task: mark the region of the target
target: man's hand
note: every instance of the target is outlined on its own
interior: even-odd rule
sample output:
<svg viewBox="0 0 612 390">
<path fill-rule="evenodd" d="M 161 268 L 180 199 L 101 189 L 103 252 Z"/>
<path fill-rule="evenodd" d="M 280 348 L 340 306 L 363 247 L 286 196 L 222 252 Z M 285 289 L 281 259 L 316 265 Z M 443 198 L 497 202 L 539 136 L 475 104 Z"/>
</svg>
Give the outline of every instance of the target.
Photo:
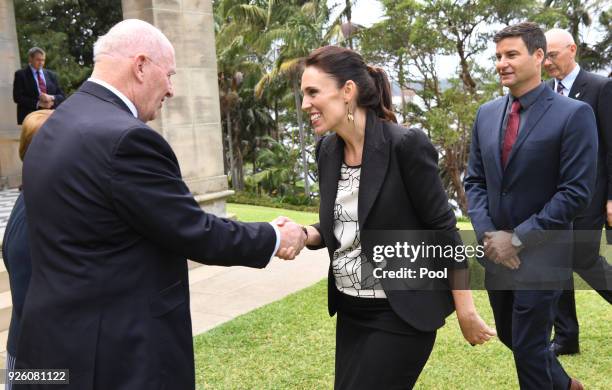
<svg viewBox="0 0 612 390">
<path fill-rule="evenodd" d="M 612 226 L 612 200 L 608 200 L 606 206 L 607 222 L 609 226 Z"/>
<path fill-rule="evenodd" d="M 39 108 L 50 109 L 52 108 L 54 104 L 54 100 L 51 95 L 49 95 L 45 93 L 41 93 L 39 97 L 38 106 Z"/>
<path fill-rule="evenodd" d="M 281 216 L 272 221 L 278 228 L 281 234 L 281 240 L 279 248 L 276 254 L 277 257 L 286 260 L 293 260 L 298 255 L 305 245 L 306 235 L 301 226 L 287 218 Z"/>
<path fill-rule="evenodd" d="M 519 268 L 520 264 L 520 260 L 518 257 L 518 249 L 512 245 L 512 233 L 504 231 L 496 231 L 494 232 L 486 232 L 483 240 L 485 252 L 485 256 L 495 263 L 500 264 L 508 268 L 515 270 Z"/>
</svg>

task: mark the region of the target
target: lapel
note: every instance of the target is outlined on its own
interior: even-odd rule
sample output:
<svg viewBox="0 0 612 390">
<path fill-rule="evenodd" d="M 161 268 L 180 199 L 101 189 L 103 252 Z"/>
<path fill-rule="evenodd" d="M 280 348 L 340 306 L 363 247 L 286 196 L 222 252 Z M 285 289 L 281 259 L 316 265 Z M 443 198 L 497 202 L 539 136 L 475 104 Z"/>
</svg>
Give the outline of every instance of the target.
<svg viewBox="0 0 612 390">
<path fill-rule="evenodd" d="M 45 69 L 43 69 L 44 81 L 48 91 L 50 90 L 52 83 L 50 73 Z"/>
<path fill-rule="evenodd" d="M 497 126 L 493 128 L 497 130 L 496 134 L 496 139 L 494 151 L 494 161 L 497 173 L 502 178 L 503 172 L 501 161 L 501 150 L 503 142 L 502 138 L 502 129 L 504 117 L 509 98 L 507 94 L 503 99 L 501 99 L 499 104 L 493 113 L 494 125 Z"/>
<path fill-rule="evenodd" d="M 326 243 L 334 243 L 334 249 L 337 248 L 337 243 L 333 233 L 334 206 L 336 198 L 342 160 L 343 156 L 344 142 L 337 134 L 333 133 L 325 138 L 322 145 L 319 158 L 320 201 L 320 216 L 321 230 L 325 236 L 324 238 Z"/>
<path fill-rule="evenodd" d="M 106 88 L 94 82 L 87 81 L 82 84 L 83 85 L 79 88 L 78 92 L 86 93 L 108 102 L 114 105 L 132 115 L 132 113 L 125 103 L 119 97 L 112 92 Z"/>
<path fill-rule="evenodd" d="M 27 84 L 26 89 L 34 92 L 34 93 L 37 97 L 39 96 L 39 92 L 37 86 L 37 81 L 29 66 L 26 66 L 25 70 L 26 74 L 26 75 L 25 79 Z"/>
<path fill-rule="evenodd" d="M 573 84 L 569 94 L 569 98 L 581 100 L 584 95 L 585 88 L 587 84 L 587 73 L 581 68 Z"/>
<path fill-rule="evenodd" d="M 555 92 L 545 87 L 538 98 L 534 103 L 528 116 L 526 124 L 520 132 L 516 141 L 512 149 L 506 166 L 506 170 L 508 169 L 514 157 L 531 132 L 547 110 L 552 104 Z"/>
<path fill-rule="evenodd" d="M 383 121 L 377 117 L 373 110 L 368 110 L 367 117 L 363 152 L 362 158 L 358 205 L 358 218 L 360 231 L 363 231 L 364 224 L 384 182 L 389 162 L 390 152 L 390 144 L 385 138 L 383 130 Z"/>
</svg>

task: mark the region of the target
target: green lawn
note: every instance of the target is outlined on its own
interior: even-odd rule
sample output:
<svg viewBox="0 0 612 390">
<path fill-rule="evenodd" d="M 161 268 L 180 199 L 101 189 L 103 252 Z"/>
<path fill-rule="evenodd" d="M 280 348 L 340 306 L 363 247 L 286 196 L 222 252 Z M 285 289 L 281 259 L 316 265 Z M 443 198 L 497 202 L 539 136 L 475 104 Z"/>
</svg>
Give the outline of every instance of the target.
<svg viewBox="0 0 612 390">
<path fill-rule="evenodd" d="M 197 383 L 198 389 L 332 389 L 333 383 L 335 318 L 327 316 L 326 283 L 320 283 L 291 295 L 284 299 L 246 314 L 194 338 Z M 439 332 L 434 350 L 417 384 L 417 389 L 518 389 L 512 354 L 497 339 L 483 346 L 472 347 L 463 340 L 454 314 Z M 561 358 L 562 362 L 569 373 L 579 378 L 588 389 L 612 389 L 612 345 L 609 340 L 612 333 L 612 310 L 594 291 L 578 291 L 576 295 L 578 315 L 581 323 L 581 355 Z M 241 220 L 270 220 L 281 213 L 301 223 L 311 223 L 317 220 L 315 214 L 251 206 L 229 204 L 228 211 L 237 214 Z M 492 325 L 492 315 L 485 291 L 474 291 L 476 303 L 482 316 Z"/>
</svg>

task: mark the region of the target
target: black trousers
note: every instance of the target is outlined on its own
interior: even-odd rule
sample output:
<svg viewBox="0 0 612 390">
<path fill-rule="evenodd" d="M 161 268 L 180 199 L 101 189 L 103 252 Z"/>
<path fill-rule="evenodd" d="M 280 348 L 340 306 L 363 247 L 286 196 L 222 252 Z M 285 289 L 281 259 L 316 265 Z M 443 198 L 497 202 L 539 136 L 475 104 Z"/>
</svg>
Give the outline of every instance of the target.
<svg viewBox="0 0 612 390">
<path fill-rule="evenodd" d="M 554 319 L 556 304 L 562 291 L 541 290 L 537 291 L 531 290 L 493 290 L 488 291 L 490 303 L 492 307 L 499 339 L 513 352 L 519 383 L 521 390 L 568 390 L 570 382 L 570 378 L 564 370 L 556 356 L 549 350 L 551 333 Z"/>
<path fill-rule="evenodd" d="M 369 390 L 373 389 L 396 390 L 412 389 L 418 378 L 433 348 L 437 332 L 422 332 L 412 327 L 399 318 L 384 299 L 344 298 L 343 308 L 337 312 L 335 378 L 334 388 L 338 390 Z M 350 304 L 356 300 L 365 301 L 365 304 Z M 351 306 L 347 311 L 346 302 Z M 379 301 L 378 305 L 372 301 Z"/>
<path fill-rule="evenodd" d="M 600 196 L 593 200 L 597 207 L 592 204 L 586 212 L 574 220 L 574 241 L 573 270 L 577 273 L 609 303 L 612 303 L 612 267 L 604 257 L 600 256 L 601 233 L 605 220 L 604 210 L 605 200 Z M 555 341 L 562 344 L 577 345 L 579 340 L 579 324 L 577 319 L 573 279 L 567 289 L 563 291 L 559 300 L 556 319 L 554 323 Z"/>
</svg>

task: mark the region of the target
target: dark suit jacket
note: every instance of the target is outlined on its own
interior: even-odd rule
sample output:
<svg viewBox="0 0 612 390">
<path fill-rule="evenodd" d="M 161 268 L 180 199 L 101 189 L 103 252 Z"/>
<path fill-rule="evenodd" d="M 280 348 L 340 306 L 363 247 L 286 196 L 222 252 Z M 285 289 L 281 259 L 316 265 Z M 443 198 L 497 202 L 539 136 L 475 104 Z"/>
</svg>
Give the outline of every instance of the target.
<svg viewBox="0 0 612 390">
<path fill-rule="evenodd" d="M 439 177 L 437 163 L 437 153 L 424 133 L 416 129 L 407 129 L 393 123 L 382 120 L 371 110 L 367 116 L 358 200 L 358 218 L 361 235 L 367 230 L 435 230 L 456 232 L 456 221 Z M 317 146 L 320 193 L 320 223 L 314 226 L 320 231 L 323 243 L 320 247 L 327 247 L 331 260 L 338 245 L 333 232 L 333 214 L 344 151 L 344 141 L 334 133 L 323 138 Z M 383 279 L 382 284 L 392 308 L 405 322 L 420 330 L 432 331 L 444 325 L 444 319 L 455 309 L 449 289 L 432 291 L 420 290 L 389 290 Z M 328 282 L 329 314 L 335 315 L 337 290 L 330 263 Z M 461 244 L 459 236 L 454 234 L 457 244 Z"/>
<path fill-rule="evenodd" d="M 596 189 L 589 207 L 581 214 L 590 215 L 600 215 L 605 212 L 605 201 L 612 199 L 612 79 L 611 79 L 580 69 L 569 93 L 570 98 L 582 101 L 590 105 L 594 112 L 597 124 L 599 145 L 598 151 L 597 170 Z M 546 82 L 554 91 L 554 80 L 550 79 Z"/>
<path fill-rule="evenodd" d="M 514 272 L 486 261 L 487 270 L 493 272 L 510 272 L 516 280 L 532 282 L 567 280 L 571 267 L 572 219 L 589 204 L 594 189 L 596 169 L 597 137 L 595 118 L 592 110 L 587 104 L 558 95 L 548 88 L 544 88 L 531 110 L 511 152 L 506 168 L 501 167 L 501 128 L 507 103 L 508 95 L 487 103 L 479 108 L 474 124 L 468 169 L 465 181 L 465 187 L 468 199 L 468 212 L 477 235 L 481 240 L 485 232 L 501 230 L 514 230 L 525 246 L 520 254 L 521 264 L 520 269 Z M 558 230 L 556 235 L 544 232 Z"/>
<path fill-rule="evenodd" d="M 268 223 L 244 224 L 206 214 L 202 211 L 183 181 L 177 160 L 171 148 L 161 135 L 133 116 L 123 102 L 106 88 L 88 81 L 78 91 L 63 103 L 40 129 L 29 148 L 23 170 L 32 259 L 32 276 L 23 314 L 22 329 L 17 352 L 17 368 L 68 368 L 70 372 L 70 389 L 193 389 L 195 385 L 187 266 L 186 257 L 207 264 L 265 267 L 271 257 L 276 241 L 275 229 Z"/>
<path fill-rule="evenodd" d="M 24 118 L 30 113 L 37 110 L 37 105 L 39 94 L 37 86 L 37 82 L 34 77 L 29 66 L 15 72 L 13 86 L 13 99 L 17 106 L 17 123 L 22 124 Z M 55 73 L 47 69 L 43 69 L 44 76 L 46 82 L 47 94 L 53 95 L 55 99 L 53 108 L 56 108 L 65 98 L 64 93 L 61 88 Z"/>
<path fill-rule="evenodd" d="M 19 337 L 21 319 L 22 315 L 25 298 L 29 283 L 31 272 L 30 247 L 29 244 L 25 205 L 22 192 L 17 199 L 7 223 L 3 240 L 2 255 L 4 263 L 9 275 L 12 306 L 11 319 L 7 342 L 7 350 L 13 357 L 16 355 L 17 341 Z"/>
</svg>

